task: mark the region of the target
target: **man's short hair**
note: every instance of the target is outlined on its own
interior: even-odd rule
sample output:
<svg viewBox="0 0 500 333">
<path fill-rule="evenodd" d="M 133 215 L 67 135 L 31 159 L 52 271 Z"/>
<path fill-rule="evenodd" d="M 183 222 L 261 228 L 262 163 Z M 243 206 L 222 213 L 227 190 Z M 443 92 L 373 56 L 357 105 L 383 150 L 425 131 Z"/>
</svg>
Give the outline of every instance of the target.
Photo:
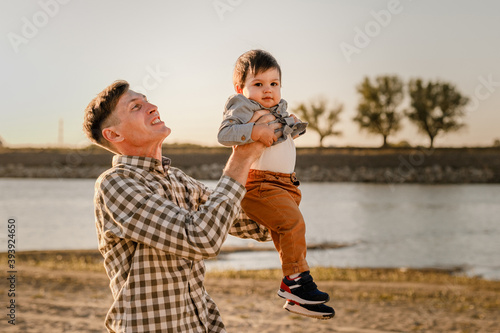
<svg viewBox="0 0 500 333">
<path fill-rule="evenodd" d="M 86 136 L 93 142 L 108 149 L 112 148 L 111 144 L 103 137 L 102 130 L 108 126 L 115 125 L 117 119 L 111 115 L 115 109 L 119 99 L 122 95 L 128 91 L 129 87 L 129 82 L 122 80 L 118 80 L 107 87 L 101 92 L 90 102 L 85 110 L 84 121 L 83 126 Z"/>
<path fill-rule="evenodd" d="M 236 62 L 233 74 L 233 85 L 237 85 L 243 89 L 246 78 L 249 73 L 256 75 L 269 69 L 273 68 L 277 69 L 279 73 L 279 78 L 281 82 L 281 69 L 276 59 L 269 53 L 263 50 L 258 49 L 252 50 L 246 52 L 239 57 Z"/>
</svg>

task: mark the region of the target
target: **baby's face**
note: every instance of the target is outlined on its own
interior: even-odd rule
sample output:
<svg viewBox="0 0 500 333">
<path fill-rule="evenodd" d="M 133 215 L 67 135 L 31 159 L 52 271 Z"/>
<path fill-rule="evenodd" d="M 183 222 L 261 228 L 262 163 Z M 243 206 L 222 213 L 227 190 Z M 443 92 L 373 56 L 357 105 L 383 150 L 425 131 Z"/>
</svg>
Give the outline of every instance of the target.
<svg viewBox="0 0 500 333">
<path fill-rule="evenodd" d="M 268 108 L 277 105 L 281 99 L 281 91 L 280 78 L 278 70 L 274 68 L 272 68 L 257 74 L 256 75 L 249 73 L 245 81 L 244 89 L 237 89 L 237 92 L 242 94 L 249 99 L 253 100 Z"/>
</svg>

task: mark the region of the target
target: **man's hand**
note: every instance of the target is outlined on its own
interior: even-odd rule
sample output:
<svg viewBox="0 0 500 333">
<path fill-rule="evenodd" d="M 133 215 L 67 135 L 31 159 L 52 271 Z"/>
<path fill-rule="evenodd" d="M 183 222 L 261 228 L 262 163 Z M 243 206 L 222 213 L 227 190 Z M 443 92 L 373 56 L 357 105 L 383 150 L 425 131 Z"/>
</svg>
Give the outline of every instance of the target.
<svg viewBox="0 0 500 333">
<path fill-rule="evenodd" d="M 260 142 L 254 142 L 247 144 L 243 145 L 233 146 L 233 150 L 231 155 L 223 171 L 223 174 L 232 178 L 237 181 L 241 184 L 245 185 L 250 167 L 254 161 L 258 159 L 266 148 L 266 146 Z"/>
<path fill-rule="evenodd" d="M 266 110 L 261 110 L 256 112 L 255 112 L 252 118 L 249 122 L 254 121 L 256 122 L 252 131 L 251 138 L 254 141 L 263 143 L 266 147 L 270 147 L 278 138 L 275 132 L 275 130 L 282 127 L 282 124 L 278 123 L 268 124 L 276 119 L 276 118 Z M 256 120 L 254 119 L 260 117 Z M 283 134 L 281 132 L 280 136 Z"/>
<path fill-rule="evenodd" d="M 247 123 L 256 122 L 264 116 L 266 115 L 270 115 L 270 111 L 268 110 L 263 109 L 255 112 L 254 111 L 252 118 Z M 270 121 L 272 121 L 271 119 Z M 273 119 L 274 121 L 274 118 Z"/>
<path fill-rule="evenodd" d="M 248 173 L 253 162 L 259 158 L 265 149 L 267 147 L 271 146 L 273 142 L 277 141 L 278 137 L 274 131 L 283 125 L 279 123 L 268 124 L 276 119 L 268 110 L 261 110 L 255 112 L 249 122 L 256 122 L 252 134 L 252 140 L 256 142 L 242 145 L 233 146 L 233 151 L 223 171 L 223 175 L 228 176 L 239 182 L 241 184 L 246 184 Z M 258 138 L 254 140 L 254 132 L 257 134 Z M 282 132 L 278 135 L 281 136 Z"/>
</svg>

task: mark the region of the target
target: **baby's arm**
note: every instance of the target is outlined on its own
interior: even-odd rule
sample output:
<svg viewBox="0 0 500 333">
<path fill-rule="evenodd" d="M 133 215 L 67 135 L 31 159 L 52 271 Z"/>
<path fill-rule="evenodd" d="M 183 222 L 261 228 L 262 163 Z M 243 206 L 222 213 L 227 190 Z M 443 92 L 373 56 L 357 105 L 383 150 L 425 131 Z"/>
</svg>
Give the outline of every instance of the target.
<svg viewBox="0 0 500 333">
<path fill-rule="evenodd" d="M 254 112 L 247 108 L 240 107 L 236 107 L 231 104 L 229 108 L 227 104 L 224 113 L 224 118 L 219 129 L 218 138 L 219 143 L 226 146 L 242 145 L 243 144 L 254 142 L 251 137 L 253 129 L 254 123 L 250 121 L 253 116 Z M 228 103 L 233 100 L 231 98 Z"/>
<path fill-rule="evenodd" d="M 253 123 L 236 123 L 228 121 L 224 121 L 221 125 L 218 135 L 218 142 L 225 146 L 229 146 L 240 145 L 254 142 L 251 137 L 254 125 Z"/>
<path fill-rule="evenodd" d="M 277 140 L 274 130 L 282 126 L 279 124 L 274 124 L 268 125 L 267 123 L 272 121 L 276 118 L 266 110 L 261 110 L 253 113 L 252 117 L 245 123 L 241 123 L 244 117 L 233 114 L 222 122 L 218 135 L 218 142 L 227 146 L 240 145 L 249 143 L 259 141 L 269 147 Z"/>
</svg>

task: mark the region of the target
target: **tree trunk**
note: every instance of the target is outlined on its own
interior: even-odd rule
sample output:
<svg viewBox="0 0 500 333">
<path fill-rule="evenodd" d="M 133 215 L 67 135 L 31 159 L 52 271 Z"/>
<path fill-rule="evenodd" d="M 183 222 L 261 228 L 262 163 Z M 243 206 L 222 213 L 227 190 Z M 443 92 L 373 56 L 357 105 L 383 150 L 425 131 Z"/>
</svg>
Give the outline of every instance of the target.
<svg viewBox="0 0 500 333">
<path fill-rule="evenodd" d="M 383 135 L 383 143 L 382 147 L 387 147 L 387 135 Z"/>
<path fill-rule="evenodd" d="M 428 148 L 432 149 L 433 148 L 434 138 L 433 136 L 430 136 L 430 147 Z"/>
</svg>

